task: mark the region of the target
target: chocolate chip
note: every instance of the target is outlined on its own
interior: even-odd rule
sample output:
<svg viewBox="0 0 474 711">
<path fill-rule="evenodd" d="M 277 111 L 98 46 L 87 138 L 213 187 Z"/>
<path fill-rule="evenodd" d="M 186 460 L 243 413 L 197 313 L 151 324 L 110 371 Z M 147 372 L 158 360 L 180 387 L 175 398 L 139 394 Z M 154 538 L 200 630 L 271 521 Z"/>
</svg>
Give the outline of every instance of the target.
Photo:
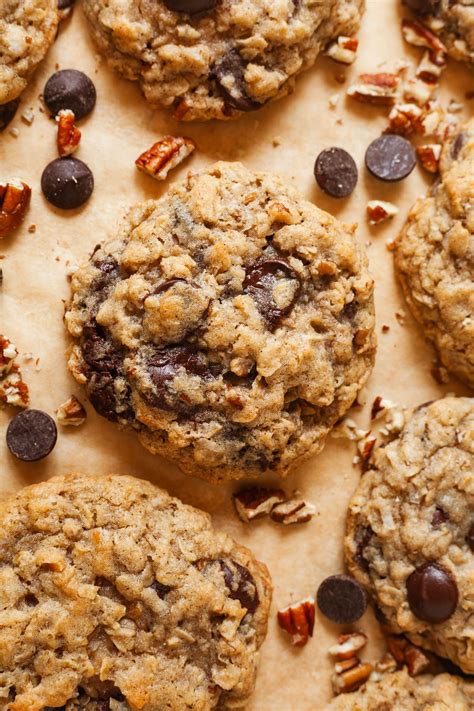
<svg viewBox="0 0 474 711">
<path fill-rule="evenodd" d="M 474 523 L 473 523 L 470 528 L 466 537 L 466 540 L 472 552 L 473 551 L 474 553 Z"/>
<path fill-rule="evenodd" d="M 152 294 L 157 295 L 164 292 L 168 290 L 176 283 L 181 282 L 185 282 L 185 280 L 181 278 L 174 278 L 169 280 L 168 280 L 159 285 L 154 291 Z"/>
<path fill-rule="evenodd" d="M 74 209 L 79 207 L 87 201 L 93 192 L 94 182 L 92 172 L 84 162 L 74 157 L 57 158 L 47 165 L 43 172 L 41 179 L 41 188 L 47 200 L 56 207 L 63 209 Z"/>
<path fill-rule="evenodd" d="M 20 101 L 19 97 L 18 98 L 4 104 L 0 105 L 0 132 L 4 130 L 7 127 L 14 117 L 18 108 Z"/>
<path fill-rule="evenodd" d="M 232 560 L 230 561 L 220 561 L 220 566 L 224 576 L 225 583 L 230 592 L 230 597 L 239 601 L 244 608 L 251 614 L 255 612 L 259 604 L 259 598 L 257 588 L 253 577 L 247 568 Z"/>
<path fill-rule="evenodd" d="M 355 541 L 357 545 L 355 559 L 360 568 L 366 572 L 368 572 L 370 567 L 368 561 L 364 557 L 364 550 L 368 545 L 373 534 L 371 527 L 361 527 L 357 529 Z"/>
<path fill-rule="evenodd" d="M 357 183 L 358 177 L 358 171 L 355 162 L 350 154 L 342 148 L 332 147 L 322 151 L 317 157 L 314 168 L 314 174 L 319 187 L 326 193 L 333 197 L 338 198 L 346 197 L 352 193 Z"/>
<path fill-rule="evenodd" d="M 445 511 L 440 507 L 436 507 L 432 517 L 431 524 L 433 528 L 437 528 L 444 523 L 448 521 L 449 518 Z"/>
<path fill-rule="evenodd" d="M 403 4 L 410 8 L 414 12 L 420 15 L 437 14 L 440 4 L 440 0 L 403 0 Z"/>
<path fill-rule="evenodd" d="M 418 619 L 433 623 L 438 623 L 447 620 L 455 611 L 458 601 L 458 590 L 455 580 L 452 575 L 441 566 L 435 563 L 426 563 L 419 567 L 408 577 L 406 585 L 408 602 L 411 610 Z"/>
<path fill-rule="evenodd" d="M 75 4 L 75 0 L 58 0 L 58 9 L 61 10 L 69 9 L 71 7 Z"/>
<path fill-rule="evenodd" d="M 361 618 L 367 607 L 368 602 L 366 593 L 359 583 L 353 578 L 347 575 L 334 575 L 325 579 L 320 585 L 317 592 L 317 604 L 322 614 L 332 621 L 338 624 L 350 624 L 355 622 Z"/>
<path fill-rule="evenodd" d="M 214 9 L 217 3 L 217 0 L 164 0 L 164 3 L 169 10 L 190 14 L 194 14 L 208 11 Z"/>
<path fill-rule="evenodd" d="M 163 349 L 157 349 L 147 365 L 155 390 L 152 398 L 147 398 L 156 406 L 165 409 L 186 409 L 186 402 L 175 402 L 168 386 L 182 367 L 191 375 L 196 375 L 206 380 L 213 379 L 218 373 L 218 369 L 209 364 L 204 354 L 187 345 L 179 345 Z"/>
<path fill-rule="evenodd" d="M 246 84 L 244 77 L 244 62 L 237 50 L 231 49 L 219 60 L 213 66 L 210 77 L 214 79 L 221 94 L 227 106 L 243 112 L 253 111 L 260 108 L 261 104 L 250 99 L 247 93 Z"/>
<path fill-rule="evenodd" d="M 118 278 L 120 270 L 118 264 L 114 258 L 109 256 L 104 259 L 93 263 L 95 267 L 101 271 L 101 275 L 94 280 L 92 287 L 95 291 L 101 291 L 110 285 L 111 282 Z"/>
<path fill-rule="evenodd" d="M 39 460 L 50 454 L 57 442 L 57 429 L 54 421 L 47 413 L 33 409 L 27 409 L 15 416 L 10 422 L 7 429 L 6 438 L 9 450 L 15 457 L 23 461 L 30 462 Z"/>
<path fill-rule="evenodd" d="M 74 69 L 65 69 L 57 72 L 50 77 L 45 85 L 43 95 L 46 105 L 53 116 L 56 116 L 60 110 L 68 109 L 74 112 L 75 118 L 77 121 L 90 113 L 94 107 L 96 102 L 96 90 L 94 85 L 90 78 L 82 72 Z"/>
<path fill-rule="evenodd" d="M 458 158 L 460 153 L 467 141 L 466 138 L 466 134 L 461 132 L 457 136 L 453 142 L 451 148 L 451 157 L 455 160 Z"/>
<path fill-rule="evenodd" d="M 156 592 L 158 596 L 162 599 L 164 599 L 169 592 L 173 589 L 169 586 L 163 584 L 158 581 L 155 580 L 152 584 L 151 586 Z"/>
<path fill-rule="evenodd" d="M 365 158 L 365 162 L 368 169 L 374 176 L 382 180 L 391 182 L 400 180 L 406 178 L 412 171 L 416 164 L 416 155 L 411 143 L 404 138 L 400 136 L 392 134 L 386 134 L 374 140 L 369 146 L 366 152 Z"/>
<path fill-rule="evenodd" d="M 298 274 L 284 258 L 271 258 L 261 260 L 247 268 L 242 290 L 253 298 L 260 312 L 272 330 L 278 325 L 281 320 L 291 312 L 301 292 L 301 280 Z M 285 306 L 277 305 L 273 297 L 273 292 L 280 279 L 290 279 L 295 281 L 295 288 L 291 297 Z"/>
</svg>

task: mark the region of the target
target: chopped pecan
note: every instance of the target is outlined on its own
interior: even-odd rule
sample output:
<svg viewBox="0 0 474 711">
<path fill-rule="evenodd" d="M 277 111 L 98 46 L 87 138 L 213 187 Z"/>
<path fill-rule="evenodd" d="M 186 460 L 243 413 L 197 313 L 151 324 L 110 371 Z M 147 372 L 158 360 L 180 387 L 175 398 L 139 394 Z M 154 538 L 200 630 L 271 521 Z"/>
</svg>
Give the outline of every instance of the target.
<svg viewBox="0 0 474 711">
<path fill-rule="evenodd" d="M 273 521 L 287 525 L 301 523 L 305 523 L 311 520 L 316 510 L 314 505 L 306 502 L 299 498 L 293 498 L 281 503 L 277 504 L 273 509 L 270 515 Z"/>
<path fill-rule="evenodd" d="M 289 606 L 277 612 L 278 625 L 291 636 L 291 641 L 294 646 L 304 646 L 308 641 L 309 637 L 312 637 L 313 633 L 315 617 L 315 601 L 313 597 L 308 597 Z"/>
<path fill-rule="evenodd" d="M 410 78 L 405 81 L 403 85 L 403 97 L 407 103 L 416 105 L 419 107 L 423 108 L 431 98 L 436 88 L 437 88 L 435 84 L 430 84 L 419 78 Z"/>
<path fill-rule="evenodd" d="M 361 632 L 354 632 L 352 633 L 339 635 L 338 644 L 333 646 L 328 650 L 330 655 L 336 657 L 337 660 L 340 661 L 352 658 L 359 651 L 365 646 L 368 640 L 367 635 Z"/>
<path fill-rule="evenodd" d="M 423 115 L 422 109 L 414 103 L 406 103 L 404 104 L 396 104 L 391 110 L 388 117 L 389 121 L 389 125 L 385 132 L 399 134 L 397 135 L 409 136 L 419 131 L 420 121 Z"/>
<path fill-rule="evenodd" d="M 442 146 L 439 144 L 428 144 L 416 147 L 416 152 L 421 164 L 426 171 L 433 173 L 437 173 L 439 170 L 439 165 Z"/>
<path fill-rule="evenodd" d="M 398 209 L 396 206 L 389 202 L 378 200 L 373 200 L 368 202 L 367 207 L 367 213 L 369 220 L 369 224 L 376 225 L 386 220 L 394 217 L 398 213 Z"/>
<path fill-rule="evenodd" d="M 56 117 L 57 125 L 58 123 L 57 142 L 58 152 L 61 157 L 70 155 L 78 148 L 81 137 L 81 132 L 75 125 L 75 114 L 69 109 L 60 110 Z"/>
<path fill-rule="evenodd" d="M 347 659 L 340 661 L 336 661 L 334 667 L 336 674 L 341 674 L 350 669 L 358 665 L 361 662 L 357 656 L 354 656 Z"/>
<path fill-rule="evenodd" d="M 382 105 L 393 105 L 396 101 L 400 83 L 400 75 L 393 73 L 366 73 L 359 76 L 357 82 L 348 88 L 347 95 L 361 102 Z"/>
<path fill-rule="evenodd" d="M 13 179 L 6 182 L 0 182 L 0 239 L 9 236 L 14 230 L 18 228 L 24 218 L 31 199 L 31 190 L 27 184 L 17 179 Z"/>
<path fill-rule="evenodd" d="M 424 672 L 432 665 L 433 661 L 431 657 L 426 654 L 419 648 L 409 642 L 404 637 L 396 635 L 388 635 L 386 640 L 389 651 L 399 665 L 406 665 L 411 676 L 415 676 Z"/>
<path fill-rule="evenodd" d="M 252 487 L 234 494 L 233 499 L 238 516 L 246 523 L 252 520 L 269 514 L 276 505 L 285 500 L 285 494 L 282 490 L 258 487 Z"/>
<path fill-rule="evenodd" d="M 11 343 L 8 339 L 1 335 L 0 336 L 0 377 L 3 377 L 11 371 L 18 353 L 16 346 Z"/>
<path fill-rule="evenodd" d="M 0 403 L 4 403 L 10 405 L 23 408 L 27 408 L 29 403 L 29 390 L 27 384 L 23 381 L 20 369 L 15 365 L 13 370 L 4 377 L 0 382 Z"/>
<path fill-rule="evenodd" d="M 414 46 L 427 48 L 445 60 L 447 53 L 447 48 L 435 34 L 423 24 L 415 20 L 407 19 L 402 19 L 402 33 L 405 41 Z"/>
<path fill-rule="evenodd" d="M 419 64 L 416 71 L 416 77 L 429 84 L 438 84 L 441 75 L 447 65 L 447 61 L 445 56 L 442 57 L 430 50 L 427 50 Z"/>
<path fill-rule="evenodd" d="M 375 446 L 376 442 L 376 437 L 371 435 L 362 440 L 358 442 L 357 447 L 359 451 L 361 459 L 362 465 L 365 467 L 369 461 Z"/>
<path fill-rule="evenodd" d="M 78 426 L 84 423 L 87 416 L 87 412 L 79 400 L 72 394 L 64 403 L 60 405 L 56 412 L 58 423 L 64 426 Z"/>
<path fill-rule="evenodd" d="M 372 665 L 368 663 L 362 663 L 340 674 L 333 674 L 332 679 L 333 689 L 335 694 L 345 693 L 354 691 L 364 684 L 369 678 L 373 669 Z"/>
<path fill-rule="evenodd" d="M 195 142 L 191 138 L 183 137 L 166 136 L 157 142 L 149 149 L 140 155 L 135 164 L 139 170 L 148 174 L 158 180 L 165 180 L 170 170 L 176 167 L 182 162 L 195 150 L 196 146 Z"/>
<path fill-rule="evenodd" d="M 331 43 L 326 51 L 326 55 L 335 61 L 339 63 L 350 65 L 355 61 L 357 55 L 357 51 L 359 43 L 357 39 L 344 36 L 339 36 L 335 42 Z"/>
<path fill-rule="evenodd" d="M 375 667 L 376 671 L 382 674 L 386 673 L 390 673 L 396 670 L 398 665 L 396 660 L 391 653 L 387 652 L 381 658 L 376 664 Z"/>
</svg>

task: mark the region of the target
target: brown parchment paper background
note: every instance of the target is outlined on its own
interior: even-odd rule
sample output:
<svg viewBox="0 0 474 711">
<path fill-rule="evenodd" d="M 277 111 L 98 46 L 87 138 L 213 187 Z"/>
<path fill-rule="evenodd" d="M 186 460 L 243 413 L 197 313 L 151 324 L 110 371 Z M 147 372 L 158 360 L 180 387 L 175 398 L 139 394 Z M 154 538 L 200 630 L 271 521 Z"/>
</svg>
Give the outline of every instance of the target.
<svg viewBox="0 0 474 711">
<path fill-rule="evenodd" d="M 359 72 L 390 68 L 403 57 L 417 61 L 422 54 L 401 41 L 399 0 L 369 0 L 360 35 L 361 45 L 356 65 L 348 69 L 320 56 L 315 68 L 300 77 L 294 94 L 235 122 L 179 125 L 161 111 L 149 108 L 137 87 L 111 73 L 97 55 L 89 39 L 80 6 L 62 28 L 57 41 L 24 96 L 21 108 L 34 107 L 36 119 L 30 128 L 22 123 L 19 112 L 13 124 L 20 129 L 16 139 L 6 130 L 0 137 L 0 178 L 20 176 L 33 188 L 32 204 L 24 225 L 16 234 L 0 243 L 4 281 L 0 296 L 0 332 L 12 339 L 22 354 L 29 352 L 40 359 L 40 370 L 23 363 L 23 372 L 31 391 L 31 405 L 52 413 L 72 392 L 85 399 L 67 371 L 64 353 L 68 344 L 62 320 L 64 300 L 68 294 L 67 267 L 85 260 L 95 245 L 113 231 L 121 215 L 133 202 L 160 196 L 167 187 L 136 171 L 133 160 L 164 133 L 190 135 L 199 145 L 193 158 L 170 175 L 172 182 L 219 159 L 244 161 L 250 169 L 280 172 L 310 200 L 345 220 L 359 222 L 358 239 L 367 243 L 372 273 L 376 281 L 378 355 L 365 408 L 353 416 L 367 426 L 372 399 L 378 394 L 410 407 L 450 392 L 467 393 L 457 382 L 439 387 L 429 374 L 433 354 L 408 314 L 403 327 L 395 319 L 395 310 L 406 309 L 393 275 L 392 257 L 384 242 L 398 232 L 414 199 L 425 191 L 431 179 L 418 168 L 402 183 L 387 186 L 370 177 L 363 167 L 364 150 L 385 126 L 384 110 L 351 102 L 333 76 L 344 70 L 349 79 Z M 236 484 L 217 487 L 183 476 L 176 467 L 147 453 L 134 437 L 101 418 L 87 404 L 88 420 L 81 428 L 60 428 L 57 447 L 47 459 L 35 464 L 22 465 L 9 454 L 5 444 L 5 430 L 13 409 L 0 412 L 0 496 L 5 496 L 23 486 L 66 472 L 125 473 L 147 478 L 188 502 L 210 512 L 216 525 L 250 547 L 269 567 L 274 581 L 274 600 L 255 693 L 248 707 L 252 711 L 316 711 L 325 707 L 331 697 L 329 648 L 340 631 L 317 614 L 313 639 L 302 650 L 294 650 L 276 624 L 276 610 L 312 593 L 327 575 L 342 572 L 342 541 L 346 506 L 361 473 L 352 464 L 354 443 L 329 438 L 324 452 L 306 463 L 284 484 L 288 492 L 298 487 L 317 507 L 317 514 L 309 524 L 286 528 L 265 520 L 243 525 L 235 516 L 230 495 Z M 55 68 L 78 68 L 92 76 L 99 98 L 95 110 L 80 126 L 83 136 L 77 156 L 86 161 L 94 172 L 96 187 L 92 198 L 84 208 L 67 214 L 49 206 L 40 192 L 40 176 L 45 165 L 57 156 L 55 124 L 39 111 L 39 93 Z M 324 196 L 314 183 L 313 163 L 320 150 L 333 144 L 350 150 L 359 166 L 359 184 L 350 199 L 339 201 Z M 467 69 L 452 61 L 442 81 L 444 99 L 454 98 L 465 103 L 464 116 L 473 111 L 473 102 L 465 101 L 465 91 L 473 88 L 473 77 Z M 401 212 L 391 223 L 370 229 L 365 218 L 366 201 L 377 198 L 396 202 Z M 380 647 L 380 637 L 370 610 L 358 625 L 371 634 L 366 656 L 375 659 Z M 328 108 L 328 98 L 337 92 L 342 96 L 335 111 Z M 382 323 L 391 326 L 389 334 L 380 334 Z M 265 477 L 265 483 L 275 483 L 275 478 Z M 34 235 L 26 229 L 36 223 Z"/>
</svg>

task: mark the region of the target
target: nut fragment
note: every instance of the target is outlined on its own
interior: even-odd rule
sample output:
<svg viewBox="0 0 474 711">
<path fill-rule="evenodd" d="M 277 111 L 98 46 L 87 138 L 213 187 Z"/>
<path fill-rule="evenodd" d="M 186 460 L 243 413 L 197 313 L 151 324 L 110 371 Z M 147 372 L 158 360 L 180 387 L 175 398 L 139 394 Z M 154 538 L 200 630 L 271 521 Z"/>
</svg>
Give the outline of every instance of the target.
<svg viewBox="0 0 474 711">
<path fill-rule="evenodd" d="M 415 20 L 402 19 L 402 34 L 405 40 L 410 44 L 414 46 L 427 48 L 436 54 L 440 59 L 445 59 L 447 54 L 447 48 L 435 34 L 423 24 Z"/>
<path fill-rule="evenodd" d="M 339 661 L 348 659 L 356 655 L 366 644 L 368 640 L 367 635 L 361 632 L 354 632 L 352 633 L 339 635 L 338 644 L 331 647 L 328 651 L 330 655 L 335 657 Z"/>
<path fill-rule="evenodd" d="M 425 53 L 416 70 L 416 77 L 429 84 L 438 84 L 441 75 L 447 65 L 446 57 L 438 55 L 428 49 Z"/>
<path fill-rule="evenodd" d="M 78 147 L 81 137 L 81 132 L 75 125 L 75 117 L 74 112 L 68 109 L 60 110 L 56 118 L 58 124 L 57 143 L 59 155 L 62 157 L 67 155 L 71 155 Z"/>
<path fill-rule="evenodd" d="M 344 36 L 339 36 L 335 42 L 331 43 L 326 51 L 326 55 L 337 62 L 349 65 L 355 61 L 357 55 L 357 51 L 359 43 L 357 39 Z"/>
<path fill-rule="evenodd" d="M 361 662 L 357 656 L 354 656 L 347 659 L 341 661 L 337 661 L 334 666 L 335 672 L 337 674 L 341 674 L 350 669 L 358 665 Z"/>
<path fill-rule="evenodd" d="M 364 684 L 367 681 L 371 674 L 373 669 L 372 665 L 368 663 L 362 663 L 340 674 L 333 674 L 332 679 L 333 689 L 335 694 L 346 693 L 354 691 Z"/>
<path fill-rule="evenodd" d="M 315 601 L 313 597 L 308 597 L 285 608 L 278 611 L 277 616 L 278 622 L 280 627 L 291 635 L 291 643 L 295 646 L 304 646 L 313 634 L 315 615 Z"/>
<path fill-rule="evenodd" d="M 282 490 L 259 487 L 254 487 L 246 489 L 234 494 L 233 499 L 238 516 L 246 523 L 252 520 L 269 514 L 276 505 L 285 500 L 285 494 Z"/>
<path fill-rule="evenodd" d="M 416 152 L 421 164 L 426 171 L 433 173 L 437 173 L 439 170 L 440 157 L 442 148 L 441 144 L 428 144 L 416 147 Z"/>
<path fill-rule="evenodd" d="M 419 648 L 409 642 L 403 637 L 395 635 L 389 635 L 386 640 L 389 651 L 398 664 L 407 666 L 408 672 L 412 677 L 427 671 L 433 664 L 432 658 L 426 653 Z"/>
<path fill-rule="evenodd" d="M 8 339 L 1 335 L 0 336 L 0 377 L 4 377 L 6 375 L 11 371 L 16 357 L 17 357 L 18 353 L 16 346 L 11 343 Z"/>
<path fill-rule="evenodd" d="M 0 404 L 6 404 L 26 408 L 29 403 L 29 392 L 28 387 L 23 380 L 20 368 L 16 361 L 18 352 L 15 346 L 4 336 L 0 335 Z"/>
<path fill-rule="evenodd" d="M 386 220 L 394 217 L 398 212 L 398 208 L 390 202 L 378 200 L 373 200 L 368 202 L 367 207 L 367 213 L 369 220 L 369 224 L 376 225 Z"/>
<path fill-rule="evenodd" d="M 196 146 L 195 142 L 191 138 L 183 137 L 166 136 L 157 142 L 148 150 L 141 154 L 135 162 L 138 169 L 150 175 L 157 180 L 165 180 L 170 170 L 176 167 L 190 155 L 195 150 Z"/>
<path fill-rule="evenodd" d="M 64 426 L 78 426 L 84 423 L 87 416 L 87 412 L 79 400 L 72 394 L 56 411 L 57 419 L 58 423 Z"/>
<path fill-rule="evenodd" d="M 411 103 L 405 103 L 403 104 L 396 104 L 391 110 L 388 117 L 389 121 L 389 125 L 385 132 L 389 133 L 393 133 L 404 136 L 409 136 L 419 131 L 420 121 L 423 115 L 423 111 L 417 104 Z"/>
<path fill-rule="evenodd" d="M 395 104 L 400 83 L 400 75 L 393 73 L 376 73 L 372 74 L 366 73 L 359 76 L 357 82 L 348 88 L 347 95 L 361 102 L 379 105 L 390 105 Z"/>
<path fill-rule="evenodd" d="M 18 179 L 13 179 L 6 182 L 0 182 L 0 239 L 5 238 L 18 228 L 24 218 L 31 199 L 31 190 L 27 184 Z"/>
<path fill-rule="evenodd" d="M 375 667 L 376 671 L 382 674 L 386 673 L 390 673 L 397 670 L 397 662 L 391 653 L 388 652 L 383 655 L 379 661 L 377 661 Z"/>
<path fill-rule="evenodd" d="M 270 515 L 273 521 L 287 525 L 299 523 L 305 523 L 311 520 L 316 510 L 314 505 L 306 502 L 299 498 L 293 498 L 281 503 L 277 504 L 273 509 Z"/>
</svg>

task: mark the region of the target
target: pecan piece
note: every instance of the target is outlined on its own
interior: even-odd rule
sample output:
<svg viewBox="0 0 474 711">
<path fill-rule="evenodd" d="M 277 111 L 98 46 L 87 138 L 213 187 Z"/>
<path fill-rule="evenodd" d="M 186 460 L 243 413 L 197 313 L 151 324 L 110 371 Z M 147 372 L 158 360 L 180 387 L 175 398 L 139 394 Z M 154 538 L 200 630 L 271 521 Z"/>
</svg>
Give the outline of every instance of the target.
<svg viewBox="0 0 474 711">
<path fill-rule="evenodd" d="M 293 498 L 276 505 L 273 509 L 270 515 L 273 521 L 287 525 L 299 523 L 305 523 L 311 520 L 316 510 L 314 505 L 306 502 L 299 498 Z"/>
<path fill-rule="evenodd" d="M 430 50 L 427 50 L 419 64 L 416 71 L 416 77 L 429 84 L 436 84 L 438 83 L 442 73 L 448 64 L 445 56 L 441 56 Z"/>
<path fill-rule="evenodd" d="M 58 152 L 61 157 L 70 155 L 78 148 L 81 137 L 81 132 L 75 125 L 75 113 L 69 109 L 62 109 L 55 118 L 58 124 L 57 141 Z"/>
<path fill-rule="evenodd" d="M 423 24 L 415 20 L 403 19 L 402 22 L 402 34 L 406 42 L 414 46 L 423 47 L 429 49 L 441 58 L 445 58 L 447 54 L 447 48 L 435 34 Z"/>
<path fill-rule="evenodd" d="M 391 105 L 395 103 L 397 96 L 400 83 L 400 75 L 393 73 L 364 73 L 359 76 L 357 82 L 348 89 L 347 94 L 356 100 L 365 103 L 369 103 L 379 105 Z"/>
<path fill-rule="evenodd" d="M 0 239 L 7 237 L 15 230 L 19 227 L 24 218 L 31 199 L 31 189 L 27 184 L 18 179 L 13 179 L 6 182 L 0 182 Z"/>
<path fill-rule="evenodd" d="M 312 637 L 313 633 L 315 617 L 315 601 L 313 597 L 308 597 L 285 608 L 278 611 L 277 616 L 279 626 L 291 635 L 291 643 L 295 646 L 304 646 L 308 641 L 309 637 Z"/>
<path fill-rule="evenodd" d="M 233 499 L 236 510 L 239 517 L 242 521 L 247 522 L 252 520 L 269 514 L 275 506 L 285 500 L 285 494 L 282 490 L 259 487 L 251 487 L 234 494 Z"/>
<path fill-rule="evenodd" d="M 398 208 L 390 202 L 378 200 L 373 200 L 368 202 L 367 207 L 367 213 L 369 220 L 369 224 L 376 225 L 386 220 L 394 217 L 398 212 Z"/>
<path fill-rule="evenodd" d="M 333 646 L 328 650 L 330 655 L 335 657 L 339 662 L 354 657 L 358 651 L 360 651 L 366 644 L 368 640 L 367 635 L 361 632 L 354 632 L 352 633 L 339 635 L 338 644 Z"/>
<path fill-rule="evenodd" d="M 64 426 L 78 426 L 84 423 L 87 417 L 87 413 L 84 407 L 78 399 L 73 394 L 64 403 L 60 405 L 56 412 L 58 423 Z"/>
<path fill-rule="evenodd" d="M 158 180 L 165 180 L 170 170 L 177 166 L 193 153 L 196 147 L 195 143 L 192 139 L 185 137 L 176 137 L 167 135 L 163 138 L 151 146 L 151 148 L 141 154 L 134 163 L 139 170 L 148 174 Z"/>
<path fill-rule="evenodd" d="M 326 51 L 326 55 L 328 56 L 336 62 L 348 65 L 352 64 L 355 60 L 357 55 L 357 51 L 359 43 L 357 39 L 344 36 L 339 36 L 335 42 L 331 43 Z"/>
<path fill-rule="evenodd" d="M 368 663 L 362 663 L 340 674 L 333 674 L 332 679 L 333 689 L 335 694 L 346 693 L 354 691 L 364 684 L 369 678 L 373 669 L 372 665 Z"/>
<path fill-rule="evenodd" d="M 416 147 L 416 152 L 421 164 L 426 171 L 433 173 L 437 173 L 439 170 L 440 157 L 442 148 L 441 144 L 428 144 Z"/>
<path fill-rule="evenodd" d="M 417 105 L 413 103 L 405 103 L 403 104 L 396 104 L 391 110 L 388 117 L 389 121 L 389 125 L 385 132 L 392 134 L 396 134 L 404 136 L 409 136 L 420 130 L 420 122 L 423 115 L 422 109 Z"/>
</svg>

